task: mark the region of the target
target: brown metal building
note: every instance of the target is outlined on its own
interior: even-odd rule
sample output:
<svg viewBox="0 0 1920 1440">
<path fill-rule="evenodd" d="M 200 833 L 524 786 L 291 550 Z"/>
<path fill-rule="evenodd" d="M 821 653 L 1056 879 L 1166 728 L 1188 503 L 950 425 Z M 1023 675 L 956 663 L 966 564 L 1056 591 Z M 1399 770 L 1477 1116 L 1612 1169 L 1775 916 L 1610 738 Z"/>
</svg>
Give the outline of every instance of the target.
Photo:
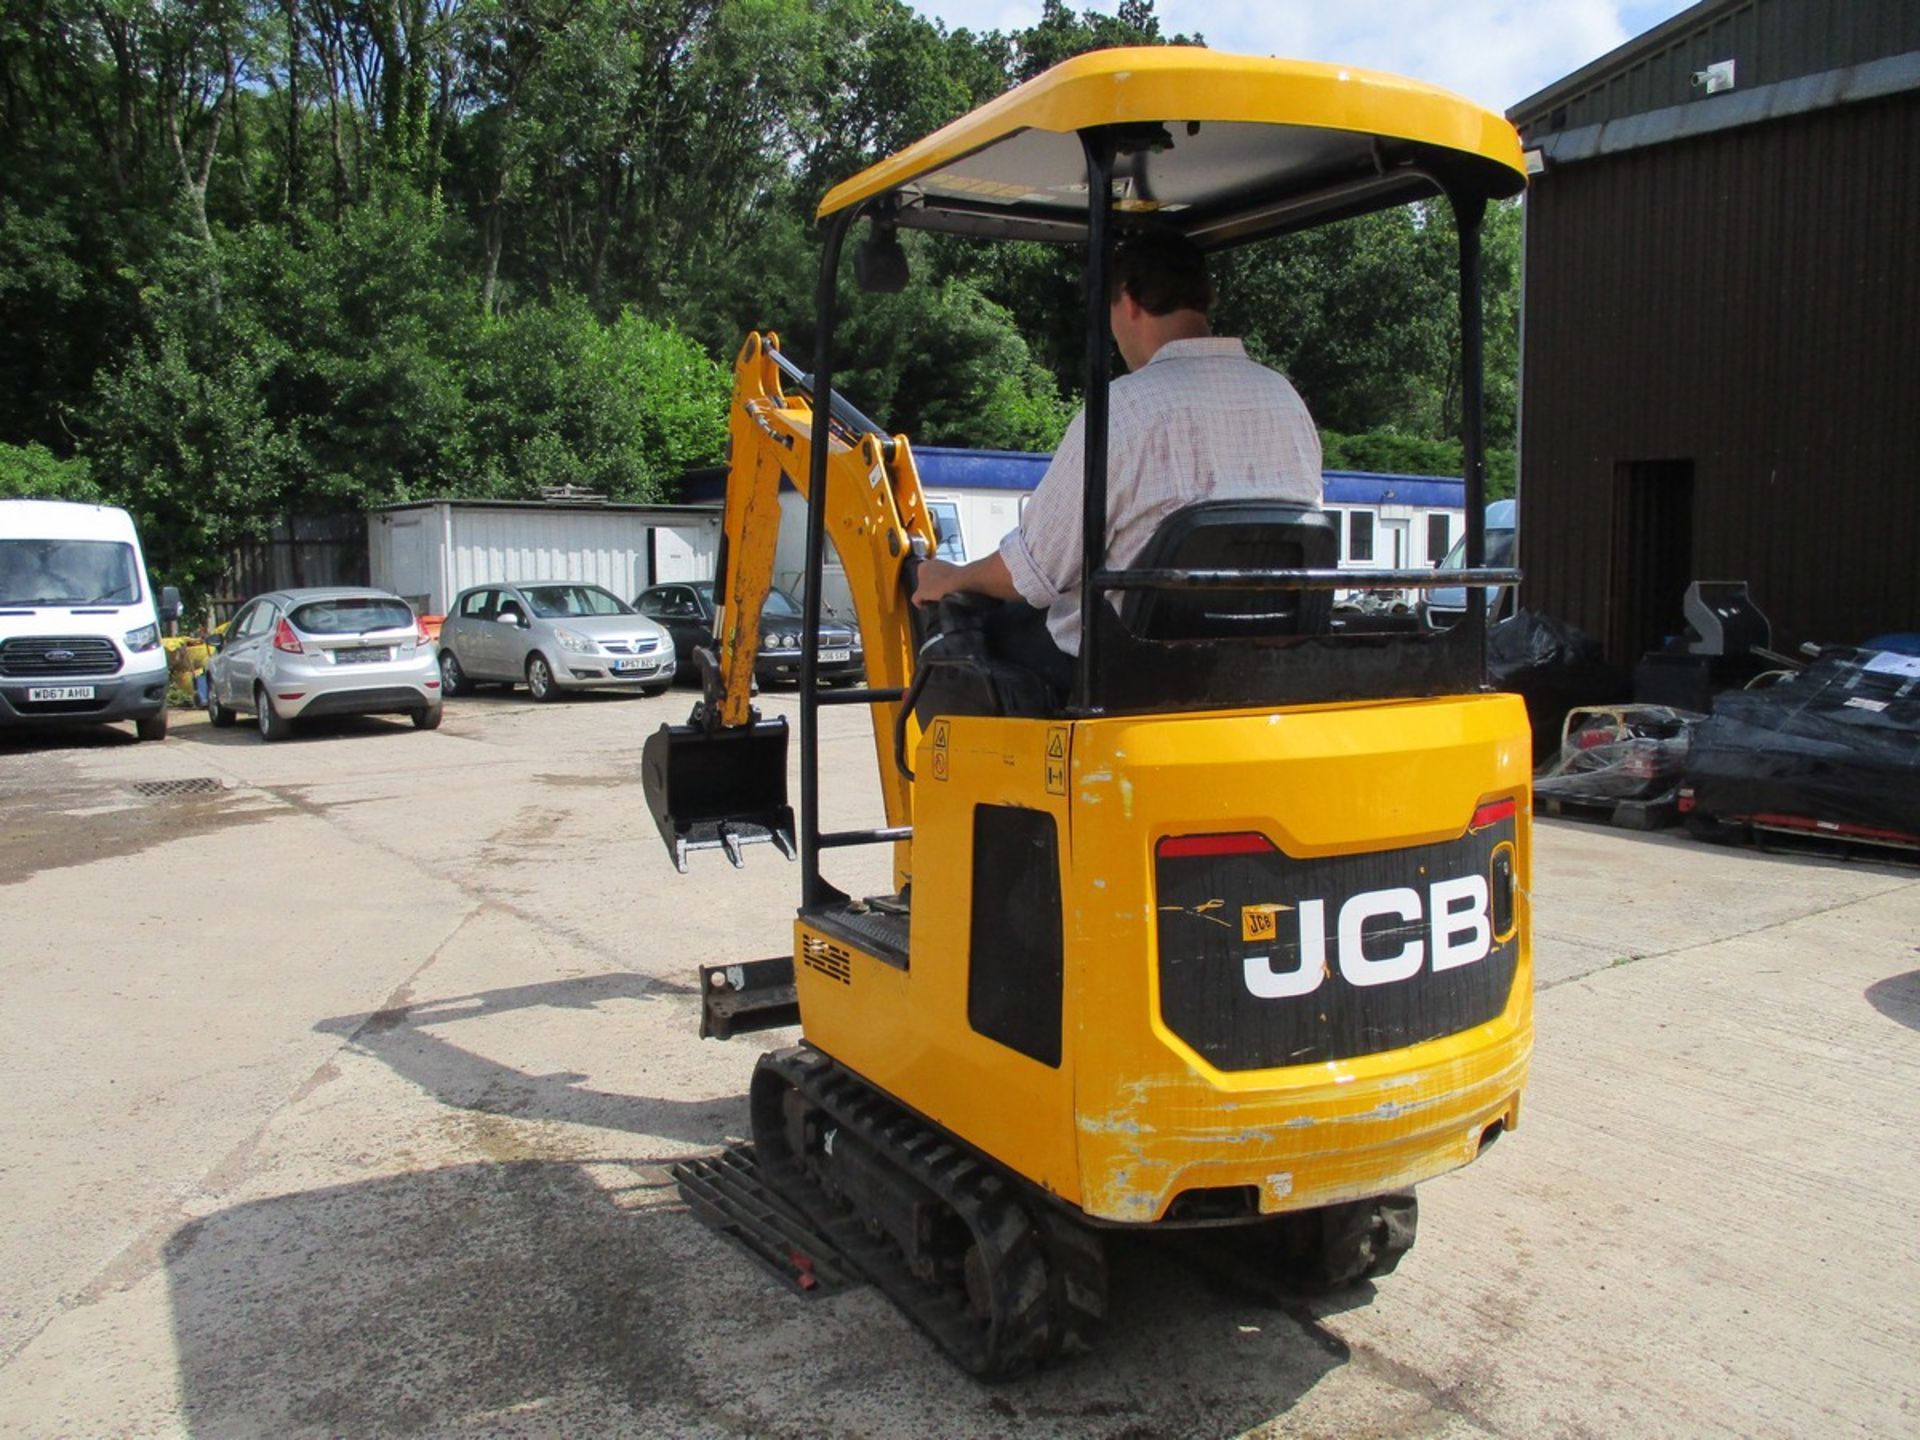
<svg viewBox="0 0 1920 1440">
<path fill-rule="evenodd" d="M 1707 0 L 1511 109 L 1537 173 L 1526 199 L 1520 533 L 1525 602 L 1601 638 L 1612 661 L 1627 665 L 1680 629 L 1681 596 L 1690 579 L 1745 580 L 1773 624 L 1776 649 L 1809 641 L 1855 642 L 1885 631 L 1920 631 L 1920 4 L 1913 0 Z"/>
</svg>

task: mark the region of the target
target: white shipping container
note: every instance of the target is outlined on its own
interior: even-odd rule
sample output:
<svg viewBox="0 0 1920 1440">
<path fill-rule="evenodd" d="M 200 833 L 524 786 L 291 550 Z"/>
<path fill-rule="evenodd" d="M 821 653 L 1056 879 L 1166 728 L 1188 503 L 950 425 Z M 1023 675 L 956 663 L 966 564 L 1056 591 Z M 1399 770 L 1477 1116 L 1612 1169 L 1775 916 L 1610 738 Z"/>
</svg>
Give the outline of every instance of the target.
<svg viewBox="0 0 1920 1440">
<path fill-rule="evenodd" d="M 482 583 L 576 580 L 600 585 L 626 601 L 659 581 L 710 579 L 714 571 L 722 520 L 716 507 L 670 505 L 551 505 L 535 502 L 428 501 L 380 508 L 369 515 L 368 538 L 371 583 L 408 599 L 422 614 L 443 615 L 456 593 Z"/>
</svg>

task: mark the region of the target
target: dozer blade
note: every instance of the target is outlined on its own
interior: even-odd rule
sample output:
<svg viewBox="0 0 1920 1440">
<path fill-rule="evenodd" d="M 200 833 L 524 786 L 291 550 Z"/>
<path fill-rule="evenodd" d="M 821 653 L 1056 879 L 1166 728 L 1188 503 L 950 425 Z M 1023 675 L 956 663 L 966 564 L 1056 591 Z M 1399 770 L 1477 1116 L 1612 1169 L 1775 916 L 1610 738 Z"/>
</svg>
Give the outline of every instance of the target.
<svg viewBox="0 0 1920 1440">
<path fill-rule="evenodd" d="M 787 801 L 787 726 L 784 716 L 731 728 L 710 729 L 699 723 L 662 727 L 647 740 L 643 751 L 643 786 L 649 809 L 679 872 L 686 873 L 690 852 L 721 848 L 735 867 L 742 866 L 741 846 L 770 841 L 790 860 L 795 857 L 793 812 Z"/>
</svg>

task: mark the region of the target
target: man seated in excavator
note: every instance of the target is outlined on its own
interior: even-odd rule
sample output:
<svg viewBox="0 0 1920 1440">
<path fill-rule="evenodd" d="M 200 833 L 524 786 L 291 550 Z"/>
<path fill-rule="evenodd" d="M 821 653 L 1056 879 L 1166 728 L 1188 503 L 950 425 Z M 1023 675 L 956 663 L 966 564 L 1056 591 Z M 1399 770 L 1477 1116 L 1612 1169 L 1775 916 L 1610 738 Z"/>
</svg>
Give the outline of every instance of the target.
<svg viewBox="0 0 1920 1440">
<path fill-rule="evenodd" d="M 1117 566 L 1130 564 L 1165 518 L 1188 504 L 1236 498 L 1274 500 L 1318 510 L 1322 496 L 1320 438 L 1304 403 L 1286 376 L 1250 360 L 1240 340 L 1213 336 L 1209 317 L 1215 297 L 1203 253 L 1179 234 L 1143 230 L 1119 241 L 1109 271 L 1110 323 L 1114 341 L 1129 371 L 1109 388 L 1107 552 Z M 1076 414 L 1038 487 L 996 550 L 964 565 L 931 558 L 920 564 L 913 601 L 927 607 L 954 593 L 989 596 L 1008 603 L 983 619 L 987 645 L 997 658 L 1038 672 L 1056 703 L 1065 702 L 1080 646 L 1081 531 L 1086 411 Z"/>
<path fill-rule="evenodd" d="M 1290 1285 L 1326 1286 L 1385 1275 L 1414 1242 L 1414 1185 L 1469 1164 L 1519 1119 L 1531 1048 L 1529 726 L 1522 701 L 1487 684 L 1484 594 L 1519 574 L 1485 567 L 1479 235 L 1486 207 L 1526 184 L 1518 136 L 1505 118 L 1427 85 L 1357 69 L 1166 46 L 1080 55 L 842 183 L 826 196 L 814 367 L 804 375 L 769 336 L 751 336 L 738 355 L 715 642 L 696 714 L 650 737 L 641 761 L 648 803 L 673 860 L 768 839 L 798 856 L 801 889 L 787 953 L 702 967 L 703 1034 L 801 1025 L 800 1041 L 760 1056 L 749 1091 L 756 1183 L 786 1199 L 972 1374 L 1005 1377 L 1049 1360 L 1089 1334 L 1105 1308 L 1104 1236 L 1119 1231 L 1217 1236 L 1237 1269 Z M 1113 333 L 1131 350 L 1139 291 L 1110 289 L 1116 235 L 1181 235 L 1204 254 L 1407 203 L 1450 209 L 1458 242 L 1460 364 L 1468 571 L 1378 571 L 1383 585 L 1468 588 L 1468 617 L 1448 632 L 1366 632 L 1332 622 L 1338 548 L 1303 413 L 1293 450 L 1263 433 L 1240 470 L 1195 459 L 1232 431 L 1223 420 L 1179 436 L 1165 462 L 1121 413 L 1140 394 L 1216 363 L 1202 335 L 1168 339 L 1111 385 Z M 1073 681 L 1061 705 L 950 706 L 926 693 L 944 662 L 927 647 L 925 598 L 949 585 L 909 444 L 862 417 L 833 390 L 835 300 L 842 253 L 857 222 L 871 227 L 851 267 L 863 283 L 903 283 L 899 229 L 1074 246 L 1086 265 L 1086 412 L 1067 458 L 1003 561 L 1012 590 L 1044 604 Z M 783 476 L 807 496 L 798 817 L 787 804 L 787 725 L 750 705 L 756 618 L 771 582 Z M 866 710 L 886 823 L 857 831 L 823 827 L 822 717 L 845 705 Z M 868 689 L 819 687 L 817 627 L 829 544 L 838 552 L 862 631 Z M 1188 496 L 1178 485 L 1218 473 L 1247 488 Z M 721 1207 L 740 1225 L 771 1210 L 751 1196 Z M 825 870 L 854 847 L 886 847 L 868 866 Z M 1061 602 L 1077 593 L 1077 645 Z"/>
</svg>

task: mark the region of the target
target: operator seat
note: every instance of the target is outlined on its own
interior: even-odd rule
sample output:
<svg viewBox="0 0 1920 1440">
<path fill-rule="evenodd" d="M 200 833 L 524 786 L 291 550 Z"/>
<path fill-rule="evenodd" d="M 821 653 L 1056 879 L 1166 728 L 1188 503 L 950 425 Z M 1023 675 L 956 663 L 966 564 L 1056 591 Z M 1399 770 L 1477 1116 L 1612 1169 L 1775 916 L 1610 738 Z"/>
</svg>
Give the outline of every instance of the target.
<svg viewBox="0 0 1920 1440">
<path fill-rule="evenodd" d="M 1337 565 L 1338 539 L 1333 517 L 1318 509 L 1254 499 L 1199 502 L 1179 509 L 1164 519 L 1128 568 L 1206 570 L 1332 569 Z M 924 730 L 936 715 L 1050 716 L 1061 712 L 1064 702 L 1038 673 L 992 652 L 984 609 L 996 603 L 962 595 L 942 602 L 934 637 L 923 647 L 910 705 Z M 1128 590 L 1120 603 L 1119 622 L 1131 639 L 1151 643 L 1137 661 L 1150 672 L 1159 657 L 1151 646 L 1172 642 L 1258 640 L 1324 635 L 1331 629 L 1331 591 L 1298 589 L 1168 589 Z M 1183 680 L 1167 678 L 1163 699 L 1181 709 L 1194 702 Z"/>
<path fill-rule="evenodd" d="M 1182 508 L 1161 522 L 1129 569 L 1240 570 L 1333 569 L 1338 563 L 1338 537 L 1333 517 L 1321 510 L 1254 499 L 1199 502 Z M 1128 631 L 1142 640 L 1167 641 L 1281 637 L 1326 634 L 1331 626 L 1332 591 L 1298 589 L 1142 589 L 1125 592 L 1120 618 Z"/>
</svg>

